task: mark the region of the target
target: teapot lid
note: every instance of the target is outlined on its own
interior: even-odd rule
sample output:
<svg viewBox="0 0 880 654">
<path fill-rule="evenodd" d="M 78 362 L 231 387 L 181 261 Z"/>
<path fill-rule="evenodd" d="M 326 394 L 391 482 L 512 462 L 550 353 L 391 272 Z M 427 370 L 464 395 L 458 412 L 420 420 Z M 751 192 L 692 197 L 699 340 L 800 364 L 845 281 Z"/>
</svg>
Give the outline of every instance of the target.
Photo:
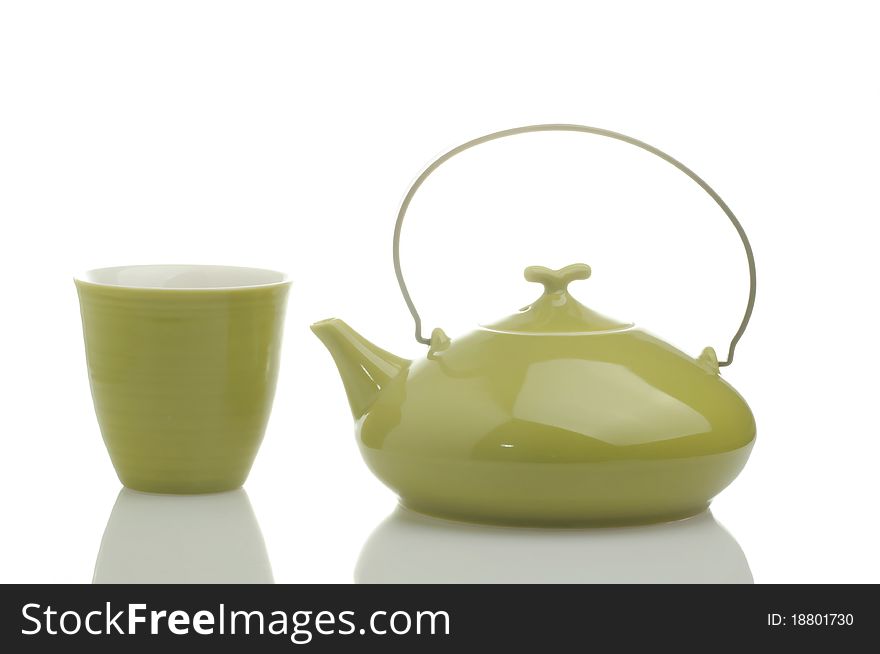
<svg viewBox="0 0 880 654">
<path fill-rule="evenodd" d="M 578 302 L 569 292 L 567 287 L 570 282 L 589 278 L 592 271 L 587 264 L 577 263 L 555 270 L 540 266 L 531 266 L 525 269 L 524 276 L 527 281 L 544 284 L 544 293 L 535 301 L 514 314 L 492 323 L 481 325 L 485 329 L 508 333 L 539 334 L 572 334 L 616 331 L 632 327 L 633 323 L 624 323 L 597 313 Z"/>
</svg>

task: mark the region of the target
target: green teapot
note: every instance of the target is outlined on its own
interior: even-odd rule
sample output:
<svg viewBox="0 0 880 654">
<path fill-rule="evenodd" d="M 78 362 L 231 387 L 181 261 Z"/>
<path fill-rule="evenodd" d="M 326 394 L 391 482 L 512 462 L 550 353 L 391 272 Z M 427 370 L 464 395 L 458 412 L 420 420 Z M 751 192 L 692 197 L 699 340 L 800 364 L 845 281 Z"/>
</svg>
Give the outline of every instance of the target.
<svg viewBox="0 0 880 654">
<path fill-rule="evenodd" d="M 369 468 L 412 510 L 448 519 L 511 525 L 561 527 L 641 524 L 686 518 L 705 510 L 712 498 L 732 482 L 747 462 L 756 434 L 755 420 L 746 402 L 720 375 L 720 368 L 732 363 L 735 348 L 748 323 L 755 299 L 755 268 L 751 247 L 739 222 L 719 196 L 689 168 L 650 145 L 619 133 L 592 127 L 554 124 L 515 128 L 474 139 L 442 155 L 421 174 L 403 200 L 394 234 L 394 262 L 400 288 L 416 324 L 416 339 L 429 347 L 425 356 L 413 361 L 393 355 L 371 343 L 338 318 L 320 321 L 311 328 L 329 350 L 340 372 L 355 421 L 360 449 Z M 516 134 L 538 131 L 567 131 L 597 134 L 636 145 L 676 166 L 709 193 L 732 222 L 747 252 L 751 283 L 747 310 L 723 362 L 707 347 L 696 359 L 632 324 L 606 317 L 582 305 L 569 293 L 570 282 L 589 278 L 590 266 L 578 263 L 556 270 L 536 266 L 525 268 L 525 279 L 543 285 L 543 294 L 521 311 L 452 341 L 440 328 L 423 338 L 420 318 L 408 291 L 400 268 L 399 241 L 403 218 L 415 193 L 429 175 L 452 156 L 481 143 Z"/>
</svg>

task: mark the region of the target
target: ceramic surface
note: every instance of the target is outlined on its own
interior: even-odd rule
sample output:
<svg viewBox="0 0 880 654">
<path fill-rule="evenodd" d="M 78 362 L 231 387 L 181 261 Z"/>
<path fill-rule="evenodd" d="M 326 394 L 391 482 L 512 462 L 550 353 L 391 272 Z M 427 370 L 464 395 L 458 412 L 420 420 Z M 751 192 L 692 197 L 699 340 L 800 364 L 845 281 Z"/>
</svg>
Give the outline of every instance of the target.
<svg viewBox="0 0 880 654">
<path fill-rule="evenodd" d="M 289 281 L 280 273 L 257 269 L 210 266 L 136 266 L 93 271 L 75 279 L 79 295 L 89 377 L 99 426 L 116 472 L 124 485 L 137 490 L 161 493 L 202 493 L 237 489 L 245 481 L 264 434 L 274 395 Z"/>
<path fill-rule="evenodd" d="M 633 325 L 607 318 L 584 307 L 568 293 L 567 283 L 589 275 L 589 268 L 580 264 L 557 271 L 530 267 L 525 276 L 546 286 L 542 296 L 519 313 L 453 341 L 436 329 L 427 356 L 411 362 L 376 347 L 338 319 L 319 322 L 311 327 L 332 353 L 348 393 L 362 455 L 373 472 L 400 496 L 405 507 L 436 516 L 476 522 L 547 526 L 615 525 L 673 520 L 698 513 L 735 478 L 747 460 L 755 438 L 755 423 L 750 409 L 736 391 L 721 378 L 713 350 L 707 348 L 697 360 Z"/>
</svg>

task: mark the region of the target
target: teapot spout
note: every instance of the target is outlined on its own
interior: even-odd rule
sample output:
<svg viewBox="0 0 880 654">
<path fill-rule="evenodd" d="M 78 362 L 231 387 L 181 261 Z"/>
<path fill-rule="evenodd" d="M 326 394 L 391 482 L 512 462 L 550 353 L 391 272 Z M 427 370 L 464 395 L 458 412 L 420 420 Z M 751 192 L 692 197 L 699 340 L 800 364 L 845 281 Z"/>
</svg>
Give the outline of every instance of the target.
<svg viewBox="0 0 880 654">
<path fill-rule="evenodd" d="M 332 356 L 340 374 L 354 418 L 358 420 L 366 413 L 386 384 L 408 367 L 411 361 L 392 354 L 371 343 L 340 319 L 333 318 L 315 323 L 310 328 L 324 344 Z"/>
</svg>

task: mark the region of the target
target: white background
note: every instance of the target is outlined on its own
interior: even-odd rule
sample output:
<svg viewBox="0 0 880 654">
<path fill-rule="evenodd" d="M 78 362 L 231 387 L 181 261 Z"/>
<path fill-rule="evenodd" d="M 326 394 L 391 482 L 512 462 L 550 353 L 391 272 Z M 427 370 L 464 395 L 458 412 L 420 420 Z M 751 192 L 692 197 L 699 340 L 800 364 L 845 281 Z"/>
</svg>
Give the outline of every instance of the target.
<svg viewBox="0 0 880 654">
<path fill-rule="evenodd" d="M 737 213 L 754 243 L 759 289 L 754 318 L 725 377 L 750 403 L 758 423 L 759 439 L 745 472 L 713 503 L 713 513 L 739 543 L 757 582 L 878 582 L 877 269 L 879 102 L 877 23 L 868 2 L 611 3 L 565 2 L 43 2 L 0 2 L 0 407 L 2 438 L 0 582 L 88 582 L 119 487 L 92 413 L 73 275 L 84 268 L 138 263 L 213 263 L 280 268 L 294 279 L 274 413 L 247 488 L 277 582 L 348 582 L 369 533 L 395 508 L 394 496 L 372 477 L 358 456 L 347 403 L 331 361 L 307 325 L 337 315 L 385 348 L 407 357 L 423 355 L 395 282 L 390 251 L 394 217 L 407 186 L 434 155 L 485 132 L 536 122 L 577 122 L 621 131 L 663 148 L 706 178 Z M 591 263 L 594 277 L 573 287 L 576 296 L 600 311 L 644 326 L 694 355 L 708 344 L 723 352 L 740 319 L 748 289 L 745 258 L 723 214 L 695 184 L 663 162 L 625 144 L 577 134 L 516 137 L 469 152 L 440 169 L 415 200 L 403 235 L 403 264 L 427 328 L 441 326 L 454 337 L 481 321 L 513 312 L 536 294 L 520 277 L 523 266 Z M 540 576 L 540 554 L 523 556 Z M 603 565 L 586 555 L 571 565 Z"/>
</svg>

